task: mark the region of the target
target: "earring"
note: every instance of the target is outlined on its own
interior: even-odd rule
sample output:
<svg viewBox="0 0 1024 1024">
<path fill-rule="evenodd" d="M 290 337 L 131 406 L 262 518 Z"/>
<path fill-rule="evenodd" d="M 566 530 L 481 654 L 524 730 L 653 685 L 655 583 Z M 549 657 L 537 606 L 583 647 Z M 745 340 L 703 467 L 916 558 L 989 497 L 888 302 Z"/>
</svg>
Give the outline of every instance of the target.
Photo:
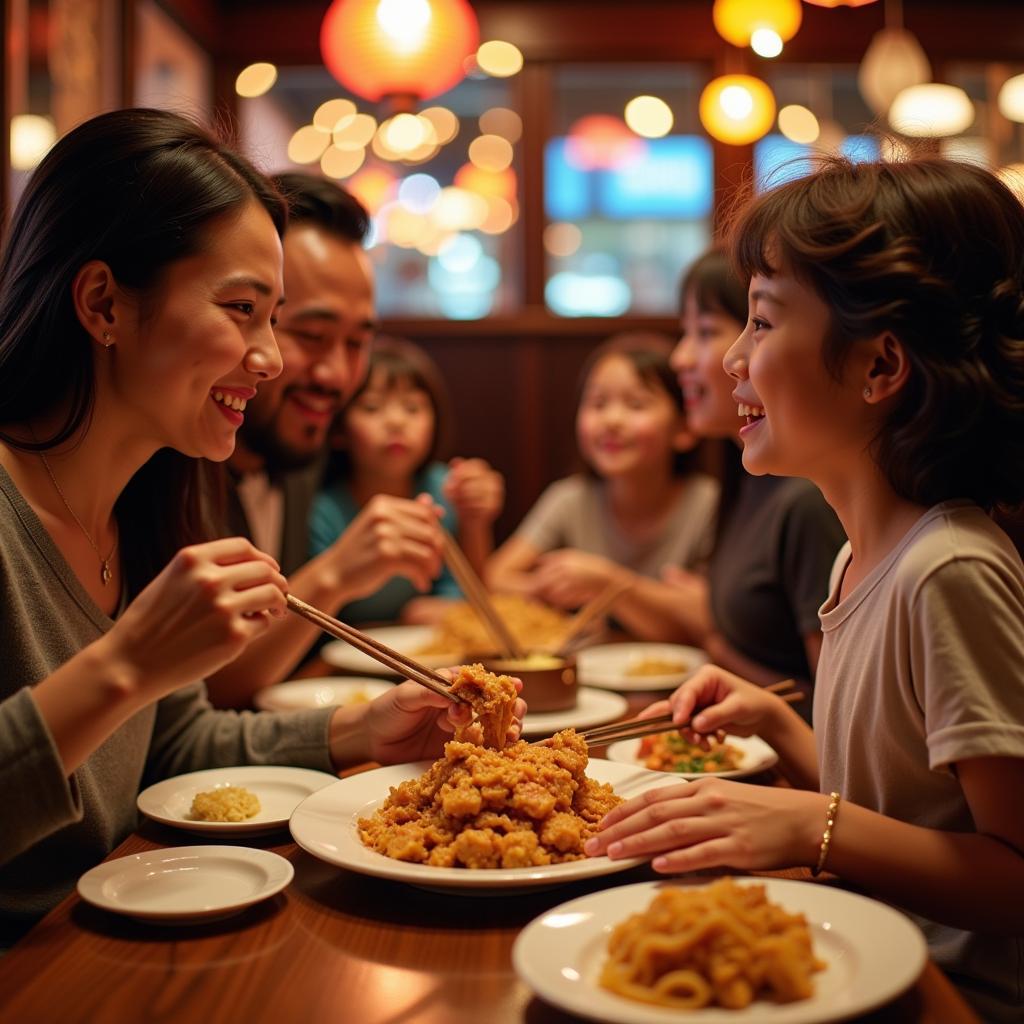
<svg viewBox="0 0 1024 1024">
<path fill-rule="evenodd" d="M 104 347 L 109 347 L 113 342 L 113 337 L 110 332 L 106 330 L 102 332 Z"/>
<path fill-rule="evenodd" d="M 865 386 L 863 390 L 863 394 L 866 399 L 871 397 L 872 393 L 872 390 L 870 386 Z"/>
</svg>

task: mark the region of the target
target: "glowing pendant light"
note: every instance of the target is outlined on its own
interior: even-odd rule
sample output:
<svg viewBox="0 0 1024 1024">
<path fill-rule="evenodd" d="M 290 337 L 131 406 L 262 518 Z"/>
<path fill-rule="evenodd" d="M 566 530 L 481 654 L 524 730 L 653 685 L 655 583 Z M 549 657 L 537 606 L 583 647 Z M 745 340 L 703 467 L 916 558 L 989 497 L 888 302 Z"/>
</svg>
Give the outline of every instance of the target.
<svg viewBox="0 0 1024 1024">
<path fill-rule="evenodd" d="M 763 81 L 752 76 L 735 74 L 717 77 L 704 89 L 699 102 L 699 114 L 701 122 L 710 135 L 722 142 L 735 145 L 749 144 L 764 136 L 772 127 L 776 114 L 776 102 L 770 87 Z"/>
<path fill-rule="evenodd" d="M 858 72 L 858 87 L 868 106 L 878 115 L 886 114 L 898 94 L 904 89 L 931 81 L 931 67 L 923 49 L 915 36 L 903 27 L 901 0 L 887 0 L 885 12 L 885 27 L 874 35 L 862 59 Z"/>
<path fill-rule="evenodd" d="M 465 60 L 476 52 L 479 41 L 479 30 L 476 18 L 467 0 L 334 0 L 322 21 L 320 37 L 321 53 L 327 69 L 346 89 L 375 102 L 387 97 L 402 107 L 449 90 L 465 76 Z"/>
<path fill-rule="evenodd" d="M 890 125 L 902 134 L 917 137 L 944 137 L 959 134 L 973 123 L 975 115 L 973 103 L 964 90 L 948 84 L 926 83 L 905 89 L 895 97 L 888 116 Z"/>
<path fill-rule="evenodd" d="M 750 45 L 755 33 L 772 32 L 782 44 L 792 38 L 799 28 L 802 20 L 802 10 L 799 0 L 715 0 L 712 14 L 715 27 L 722 38 L 736 46 L 743 47 Z"/>
</svg>

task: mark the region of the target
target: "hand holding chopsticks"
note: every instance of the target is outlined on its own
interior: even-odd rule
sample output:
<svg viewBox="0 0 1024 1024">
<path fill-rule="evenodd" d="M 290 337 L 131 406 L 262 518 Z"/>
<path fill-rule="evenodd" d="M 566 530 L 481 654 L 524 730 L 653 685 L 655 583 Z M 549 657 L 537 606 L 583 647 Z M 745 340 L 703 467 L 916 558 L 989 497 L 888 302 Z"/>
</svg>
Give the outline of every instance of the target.
<svg viewBox="0 0 1024 1024">
<path fill-rule="evenodd" d="M 445 677 L 353 627 L 334 618 L 289 594 L 286 599 L 289 610 L 301 616 L 331 635 L 346 642 L 396 673 L 422 685 L 455 704 L 467 703 L 451 691 L 449 682 Z"/>
</svg>

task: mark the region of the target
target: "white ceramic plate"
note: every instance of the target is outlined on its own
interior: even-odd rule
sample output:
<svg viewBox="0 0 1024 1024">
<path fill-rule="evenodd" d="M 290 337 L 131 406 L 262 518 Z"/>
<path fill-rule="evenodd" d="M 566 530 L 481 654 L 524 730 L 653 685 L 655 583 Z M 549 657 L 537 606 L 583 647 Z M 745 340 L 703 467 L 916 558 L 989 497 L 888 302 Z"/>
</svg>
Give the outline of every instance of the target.
<svg viewBox="0 0 1024 1024">
<path fill-rule="evenodd" d="M 727 735 L 725 742 L 739 749 L 742 754 L 739 768 L 728 771 L 691 773 L 681 772 L 665 772 L 677 778 L 694 779 L 711 777 L 724 778 L 736 778 L 761 772 L 775 765 L 779 758 L 774 749 L 759 737 L 742 737 Z M 645 767 L 643 759 L 639 755 L 641 740 L 634 739 L 617 742 L 609 746 L 606 752 L 607 759 L 615 762 Z"/>
<path fill-rule="evenodd" d="M 522 735 L 537 736 L 549 735 L 566 728 L 584 729 L 615 720 L 628 712 L 628 702 L 620 695 L 579 686 L 576 708 L 560 711 L 527 713 L 522 724 Z"/>
<path fill-rule="evenodd" d="M 269 851 L 231 846 L 202 846 L 161 849 L 104 862 L 82 875 L 78 882 L 78 894 L 87 902 L 106 910 L 149 921 L 186 922 L 227 916 L 277 893 L 290 883 L 294 874 L 291 862 Z"/>
<path fill-rule="evenodd" d="M 658 643 L 625 643 L 601 645 L 581 650 L 576 654 L 579 681 L 584 685 L 627 692 L 638 691 L 673 690 L 708 660 L 707 655 L 701 649 L 679 645 Z M 630 675 L 630 669 L 650 659 L 683 665 L 681 671 L 659 675 Z"/>
<path fill-rule="evenodd" d="M 815 994 L 807 1000 L 786 1004 L 756 1001 L 742 1011 L 711 1008 L 687 1011 L 638 1003 L 601 988 L 597 980 L 605 958 L 607 938 L 615 925 L 648 905 L 658 888 L 679 883 L 649 882 L 604 890 L 562 904 L 530 923 L 519 935 L 513 948 L 513 965 L 519 977 L 547 1002 L 590 1019 L 621 1024 L 705 1024 L 728 1021 L 737 1024 L 815 1024 L 857 1016 L 892 1000 L 914 982 L 925 965 L 927 953 L 922 933 L 909 919 L 892 908 L 865 897 L 820 884 L 779 879 L 740 878 L 740 884 L 766 884 L 768 898 L 792 912 L 802 912 L 810 923 L 815 952 L 828 966 L 814 976 Z"/>
<path fill-rule="evenodd" d="M 242 766 L 189 773 L 164 780 L 148 788 L 138 795 L 137 806 L 142 813 L 161 823 L 197 833 L 242 835 L 268 831 L 285 826 L 295 807 L 310 794 L 336 781 L 335 776 L 309 769 L 281 766 Z M 259 797 L 261 809 L 256 815 L 242 822 L 211 822 L 190 819 L 191 804 L 196 794 L 227 786 L 243 787 Z"/>
<path fill-rule="evenodd" d="M 460 664 L 463 658 L 459 652 L 436 655 L 424 655 L 419 652 L 433 641 L 434 627 L 424 625 L 414 626 L 390 626 L 371 628 L 362 632 L 431 668 L 445 667 Z M 325 661 L 333 667 L 365 675 L 392 677 L 396 675 L 387 668 L 343 641 L 338 640 L 326 644 L 320 652 Z"/>
<path fill-rule="evenodd" d="M 619 872 L 643 862 L 643 858 L 611 861 L 605 856 L 559 864 L 519 869 L 482 869 L 444 868 L 395 860 L 367 848 L 358 836 L 356 821 L 373 813 L 385 800 L 391 787 L 421 775 L 433 762 L 425 761 L 376 769 L 345 778 L 307 798 L 293 813 L 289 827 L 296 842 L 311 854 L 331 864 L 365 874 L 402 881 L 422 887 L 440 889 L 486 890 L 539 888 Z M 628 799 L 654 787 L 674 784 L 677 780 L 663 773 L 652 772 L 594 758 L 589 764 L 586 775 L 597 781 L 611 783 L 618 794 Z"/>
<path fill-rule="evenodd" d="M 362 678 L 324 677 L 292 680 L 260 690 L 254 695 L 253 702 L 260 710 L 282 711 L 339 706 L 370 701 L 391 689 L 394 684 L 380 679 Z"/>
</svg>

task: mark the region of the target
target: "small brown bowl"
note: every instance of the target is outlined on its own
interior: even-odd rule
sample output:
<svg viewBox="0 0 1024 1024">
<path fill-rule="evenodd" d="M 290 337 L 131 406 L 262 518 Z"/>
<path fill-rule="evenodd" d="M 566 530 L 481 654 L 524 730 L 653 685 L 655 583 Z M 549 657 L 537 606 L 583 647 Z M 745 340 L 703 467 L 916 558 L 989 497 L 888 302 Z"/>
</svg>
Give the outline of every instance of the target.
<svg viewBox="0 0 1024 1024">
<path fill-rule="evenodd" d="M 517 677 L 523 681 L 522 695 L 530 712 L 549 712 L 566 710 L 576 707 L 578 688 L 575 661 L 573 657 L 563 658 L 534 652 L 523 659 L 504 659 L 488 656 L 478 659 L 470 658 L 469 661 L 480 660 L 489 671 Z"/>
</svg>

